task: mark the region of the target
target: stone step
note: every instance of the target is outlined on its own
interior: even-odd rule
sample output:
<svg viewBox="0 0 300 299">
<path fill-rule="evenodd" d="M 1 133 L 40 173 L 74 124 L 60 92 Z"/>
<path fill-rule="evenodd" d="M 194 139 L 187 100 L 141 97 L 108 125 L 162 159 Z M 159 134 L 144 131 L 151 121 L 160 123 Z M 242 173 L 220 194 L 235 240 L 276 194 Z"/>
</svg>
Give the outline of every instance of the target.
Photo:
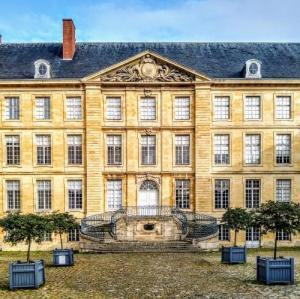
<svg viewBox="0 0 300 299">
<path fill-rule="evenodd" d="M 98 244 L 100 243 L 86 244 L 82 243 L 80 247 L 82 251 L 109 253 L 126 252 L 199 252 L 199 248 L 194 247 L 191 243 L 182 241 L 170 241 L 166 242 L 118 242 L 104 243 Z"/>
</svg>

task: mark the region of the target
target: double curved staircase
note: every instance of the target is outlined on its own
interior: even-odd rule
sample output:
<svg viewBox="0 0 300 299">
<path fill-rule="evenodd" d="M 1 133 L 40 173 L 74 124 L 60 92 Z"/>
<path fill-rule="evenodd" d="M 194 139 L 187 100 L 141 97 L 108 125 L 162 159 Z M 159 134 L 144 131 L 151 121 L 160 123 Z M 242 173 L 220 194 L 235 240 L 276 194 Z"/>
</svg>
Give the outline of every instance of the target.
<svg viewBox="0 0 300 299">
<path fill-rule="evenodd" d="M 81 249 L 85 251 L 110 252 L 163 252 L 196 251 L 192 244 L 195 240 L 199 242 L 214 238 L 218 233 L 218 227 L 216 218 L 206 215 L 184 211 L 180 209 L 164 206 L 159 207 L 155 206 L 142 207 L 137 206 L 131 207 L 121 208 L 115 211 L 89 216 L 81 220 Z M 157 221 L 164 221 L 172 219 L 178 225 L 180 233 L 180 240 L 154 241 L 141 241 L 137 242 L 127 241 L 122 241 L 118 240 L 117 229 L 120 221 L 125 219 L 126 223 L 131 220 L 145 220 L 150 222 L 154 219 Z"/>
</svg>

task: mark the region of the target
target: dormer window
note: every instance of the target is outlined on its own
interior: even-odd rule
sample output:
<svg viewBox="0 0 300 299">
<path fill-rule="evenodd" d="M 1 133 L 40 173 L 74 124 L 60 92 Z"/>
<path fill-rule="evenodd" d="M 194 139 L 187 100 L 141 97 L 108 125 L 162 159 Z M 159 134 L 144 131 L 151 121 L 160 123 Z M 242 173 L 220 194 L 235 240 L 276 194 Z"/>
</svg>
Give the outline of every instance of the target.
<svg viewBox="0 0 300 299">
<path fill-rule="evenodd" d="M 50 78 L 50 65 L 48 61 L 41 59 L 34 62 L 35 69 L 35 73 L 34 78 Z"/>
<path fill-rule="evenodd" d="M 246 67 L 245 78 L 261 78 L 261 62 L 255 59 L 251 59 L 247 61 L 246 62 Z"/>
</svg>

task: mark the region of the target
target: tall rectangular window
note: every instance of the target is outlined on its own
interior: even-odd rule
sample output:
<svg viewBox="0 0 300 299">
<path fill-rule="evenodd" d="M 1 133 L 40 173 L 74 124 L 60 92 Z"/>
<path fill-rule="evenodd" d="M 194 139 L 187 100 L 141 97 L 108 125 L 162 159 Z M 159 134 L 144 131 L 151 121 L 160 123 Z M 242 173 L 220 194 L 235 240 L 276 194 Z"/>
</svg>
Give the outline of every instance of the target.
<svg viewBox="0 0 300 299">
<path fill-rule="evenodd" d="M 122 206 L 122 180 L 108 180 L 107 183 L 107 205 L 109 210 L 113 210 L 120 209 Z"/>
<path fill-rule="evenodd" d="M 42 165 L 50 165 L 51 163 L 51 136 L 49 135 L 36 135 L 37 156 L 37 164 Z"/>
<path fill-rule="evenodd" d="M 228 120 L 230 117 L 230 98 L 226 96 L 227 97 L 216 96 L 218 97 L 215 97 L 213 102 L 214 104 L 214 119 L 219 120 Z"/>
<path fill-rule="evenodd" d="M 190 162 L 190 136 L 188 135 L 176 135 L 175 138 L 175 149 L 176 161 L 176 165 L 188 165 Z"/>
<path fill-rule="evenodd" d="M 226 134 L 222 135 L 215 135 L 214 138 L 214 158 L 215 164 L 220 165 L 227 165 L 230 163 L 229 148 L 229 135 Z"/>
<path fill-rule="evenodd" d="M 68 163 L 71 165 L 78 165 L 82 164 L 82 136 L 80 135 L 69 135 L 67 136 L 68 146 Z"/>
<path fill-rule="evenodd" d="M 261 162 L 261 136 L 258 134 L 247 134 L 245 138 L 245 163 L 248 164 L 260 164 Z"/>
<path fill-rule="evenodd" d="M 145 98 L 141 98 L 139 102 L 140 114 L 140 120 L 155 120 L 156 118 L 156 99 L 153 97 L 143 97 Z"/>
<path fill-rule="evenodd" d="M 218 209 L 227 209 L 229 205 L 230 187 L 230 181 L 227 179 L 216 179 L 215 182 L 215 208 Z"/>
<path fill-rule="evenodd" d="M 276 119 L 291 119 L 291 97 L 289 96 L 280 96 L 276 97 Z"/>
<path fill-rule="evenodd" d="M 19 120 L 20 118 L 20 103 L 19 98 L 15 97 L 10 97 L 5 99 L 5 119 L 8 120 Z"/>
<path fill-rule="evenodd" d="M 16 180 L 8 180 L 7 182 L 6 180 L 7 199 L 7 209 L 10 210 L 20 210 L 20 181 Z"/>
<path fill-rule="evenodd" d="M 112 165 L 120 165 L 122 162 L 122 136 L 120 135 L 108 135 L 107 138 L 107 164 Z"/>
<path fill-rule="evenodd" d="M 276 201 L 285 202 L 291 202 L 291 180 L 289 179 L 277 179 L 276 182 Z"/>
<path fill-rule="evenodd" d="M 156 138 L 157 137 L 153 136 L 143 135 L 145 136 L 141 136 L 141 146 L 142 164 L 145 165 L 155 165 L 156 163 Z"/>
<path fill-rule="evenodd" d="M 230 231 L 229 229 L 226 225 L 222 224 L 221 224 L 217 227 L 219 227 L 219 231 L 218 238 L 220 241 L 229 241 L 230 239 Z"/>
<path fill-rule="evenodd" d="M 66 113 L 67 119 L 71 120 L 75 120 L 82 119 L 82 106 L 81 99 L 80 97 L 76 97 L 74 98 L 67 98 L 66 101 Z"/>
<path fill-rule="evenodd" d="M 190 98 L 188 97 L 176 97 L 175 100 L 175 120 L 189 120 L 190 118 Z"/>
<path fill-rule="evenodd" d="M 255 227 L 248 227 L 246 230 L 246 241 L 259 241 L 260 239 L 260 233 L 259 228 Z"/>
<path fill-rule="evenodd" d="M 20 165 L 20 137 L 17 135 L 7 135 L 6 137 L 5 135 L 6 144 L 6 148 L 7 160 L 6 158 L 7 165 Z"/>
<path fill-rule="evenodd" d="M 40 180 L 38 181 L 37 182 L 37 186 L 38 204 L 38 210 L 47 210 L 51 209 L 51 181 L 49 180 Z"/>
<path fill-rule="evenodd" d="M 190 208 L 190 180 L 188 179 L 176 179 L 175 183 L 176 185 L 176 195 L 175 193 L 176 201 L 176 206 L 177 208 L 186 209 Z"/>
<path fill-rule="evenodd" d="M 83 198 L 82 191 L 82 181 L 80 180 L 69 180 L 68 183 L 68 196 L 69 208 L 70 210 L 75 209 L 82 209 L 82 196 Z"/>
<path fill-rule="evenodd" d="M 109 120 L 121 120 L 121 98 L 119 97 L 107 97 L 106 100 L 106 119 Z"/>
<path fill-rule="evenodd" d="M 291 234 L 288 232 L 281 230 L 276 233 L 276 237 L 278 241 L 291 241 Z"/>
<path fill-rule="evenodd" d="M 291 162 L 291 135 L 289 134 L 277 134 L 276 137 L 276 163 L 279 164 L 290 164 Z"/>
<path fill-rule="evenodd" d="M 80 233 L 78 228 L 73 228 L 75 229 L 70 229 L 68 233 L 68 242 L 79 242 L 80 238 Z"/>
<path fill-rule="evenodd" d="M 245 98 L 244 105 L 244 116 L 246 120 L 259 120 L 261 117 L 261 101 L 259 96 L 248 96 Z"/>
<path fill-rule="evenodd" d="M 36 98 L 35 103 L 35 118 L 39 120 L 49 120 L 50 118 L 50 98 L 48 97 L 42 98 L 38 97 L 40 98 Z"/>
<path fill-rule="evenodd" d="M 246 200 L 246 208 L 258 208 L 260 204 L 260 200 L 261 188 L 260 180 L 256 179 L 247 179 L 246 182 L 245 194 Z"/>
</svg>

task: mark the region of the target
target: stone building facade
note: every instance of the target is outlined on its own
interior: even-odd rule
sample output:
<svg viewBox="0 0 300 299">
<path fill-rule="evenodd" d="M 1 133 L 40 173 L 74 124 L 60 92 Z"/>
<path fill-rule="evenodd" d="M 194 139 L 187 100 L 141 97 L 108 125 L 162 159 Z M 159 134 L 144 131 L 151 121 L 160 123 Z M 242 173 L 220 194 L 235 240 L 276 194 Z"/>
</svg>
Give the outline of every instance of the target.
<svg viewBox="0 0 300 299">
<path fill-rule="evenodd" d="M 1 217 L 8 211 L 35 212 L 68 211 L 80 220 L 93 215 L 114 212 L 121 208 L 147 207 L 146 216 L 156 216 L 155 207 L 175 207 L 187 213 L 198 213 L 215 217 L 219 222 L 227 206 L 252 209 L 269 200 L 278 200 L 300 202 L 300 143 L 299 139 L 300 117 L 300 44 L 177 43 L 75 43 L 75 28 L 71 20 L 64 20 L 64 43 L 34 44 L 0 44 L 0 71 L 1 133 L 0 162 L 1 182 L 0 187 Z M 253 228 L 239 235 L 239 241 L 255 247 L 259 241 L 258 232 Z M 212 239 L 216 244 L 229 244 L 230 232 L 220 223 L 219 234 Z M 289 236 L 283 232 L 278 237 L 285 246 L 299 244 L 298 236 Z M 35 247 L 49 249 L 57 246 L 56 237 L 51 240 Z M 67 237 L 73 246 L 77 247 L 79 232 L 73 231 Z M 172 231 L 179 231 L 177 226 L 171 227 L 166 220 L 160 227 L 170 235 Z M 272 236 L 264 236 L 261 241 L 266 246 L 271 244 Z M 1 243 L 4 250 L 9 248 L 8 244 Z"/>
</svg>

